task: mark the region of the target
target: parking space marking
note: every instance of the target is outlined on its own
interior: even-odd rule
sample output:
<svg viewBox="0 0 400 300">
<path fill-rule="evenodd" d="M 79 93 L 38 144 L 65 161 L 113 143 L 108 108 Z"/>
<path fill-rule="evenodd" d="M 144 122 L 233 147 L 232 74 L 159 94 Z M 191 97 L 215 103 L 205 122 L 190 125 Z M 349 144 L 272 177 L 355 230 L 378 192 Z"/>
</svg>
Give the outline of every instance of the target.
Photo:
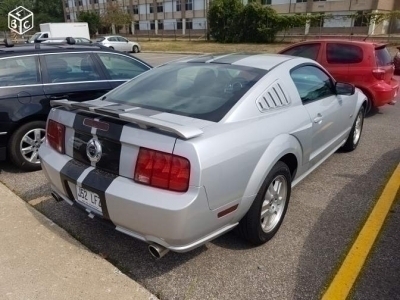
<svg viewBox="0 0 400 300">
<path fill-rule="evenodd" d="M 394 201 L 400 186 L 400 164 L 399 164 L 392 175 L 364 225 L 337 273 L 324 295 L 323 294 L 322 300 L 337 300 L 346 299 L 351 289 L 361 270 L 370 251 L 380 231 L 388 213 Z"/>
</svg>

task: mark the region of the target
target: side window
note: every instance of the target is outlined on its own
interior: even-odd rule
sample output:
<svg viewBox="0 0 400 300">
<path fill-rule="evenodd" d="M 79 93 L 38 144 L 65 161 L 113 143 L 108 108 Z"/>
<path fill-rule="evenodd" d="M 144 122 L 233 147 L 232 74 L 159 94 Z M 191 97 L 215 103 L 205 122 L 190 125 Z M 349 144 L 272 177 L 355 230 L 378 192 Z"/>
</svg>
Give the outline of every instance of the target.
<svg viewBox="0 0 400 300">
<path fill-rule="evenodd" d="M 290 75 L 295 85 L 304 104 L 309 102 L 328 97 L 329 96 L 334 95 L 333 88 L 333 84 L 330 77 L 324 72 L 316 66 L 302 66 L 291 71 Z"/>
<path fill-rule="evenodd" d="M 108 37 L 108 41 L 112 42 L 116 42 L 118 40 L 114 37 L 110 37 L 109 39 Z"/>
<path fill-rule="evenodd" d="M 335 43 L 327 43 L 326 52 L 327 62 L 331 64 L 348 64 L 359 63 L 363 61 L 363 51 L 361 47 L 355 45 Z"/>
<path fill-rule="evenodd" d="M 132 58 L 133 59 L 120 55 L 113 54 L 107 53 L 98 53 L 98 55 L 107 70 L 109 75 L 111 79 L 116 80 L 122 79 L 123 80 L 127 80 L 135 77 L 148 70 L 150 68 Z"/>
<path fill-rule="evenodd" d="M 37 56 L 28 56 L 24 57 L 14 57 L 10 58 L 0 59 L 0 86 L 8 86 L 25 85 L 36 84 L 40 83 L 38 76 L 37 60 Z"/>
<path fill-rule="evenodd" d="M 101 77 L 97 70 L 96 70 L 94 62 L 89 53 L 65 53 L 61 54 L 45 55 L 44 58 L 46 62 L 49 79 L 49 82 L 53 83 L 62 82 L 68 82 L 91 81 L 99 80 Z"/>
<path fill-rule="evenodd" d="M 46 33 L 47 34 L 43 34 L 42 38 L 48 38 L 48 34 Z"/>
<path fill-rule="evenodd" d="M 125 38 L 119 37 L 116 39 L 120 42 L 127 42 L 127 40 Z"/>
<path fill-rule="evenodd" d="M 301 45 L 291 48 L 284 52 L 282 54 L 307 58 L 315 60 L 317 59 L 320 48 L 320 44 L 318 43 L 314 43 L 316 44 L 309 44 Z"/>
</svg>

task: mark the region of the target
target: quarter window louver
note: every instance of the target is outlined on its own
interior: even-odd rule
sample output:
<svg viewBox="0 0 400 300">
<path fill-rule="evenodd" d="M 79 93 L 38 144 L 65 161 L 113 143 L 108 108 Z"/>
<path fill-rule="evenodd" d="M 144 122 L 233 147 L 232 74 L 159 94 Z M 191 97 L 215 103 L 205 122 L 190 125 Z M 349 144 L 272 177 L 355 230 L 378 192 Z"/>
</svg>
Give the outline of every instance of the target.
<svg viewBox="0 0 400 300">
<path fill-rule="evenodd" d="M 289 99 L 284 92 L 282 86 L 278 83 L 277 82 L 272 85 L 257 99 L 257 103 L 258 109 L 262 112 L 269 111 L 269 110 L 281 107 L 287 106 L 291 103 Z"/>
</svg>

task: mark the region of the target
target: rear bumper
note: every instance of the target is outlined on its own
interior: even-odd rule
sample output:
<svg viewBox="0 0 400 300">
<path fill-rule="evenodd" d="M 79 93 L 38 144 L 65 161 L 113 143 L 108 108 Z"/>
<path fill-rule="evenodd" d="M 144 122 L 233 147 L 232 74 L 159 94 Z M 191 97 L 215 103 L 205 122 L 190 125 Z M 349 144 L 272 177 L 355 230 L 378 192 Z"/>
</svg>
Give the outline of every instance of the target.
<svg viewBox="0 0 400 300">
<path fill-rule="evenodd" d="M 54 191 L 58 196 L 70 204 L 85 209 L 89 214 L 109 221 L 114 225 L 115 229 L 131 236 L 149 243 L 157 243 L 175 252 L 187 252 L 224 233 L 238 224 L 230 224 L 233 216 L 228 215 L 222 218 L 217 218 L 217 212 L 209 209 L 206 193 L 203 187 L 190 187 L 186 193 L 180 193 L 162 190 L 138 184 L 130 179 L 103 172 L 77 162 L 67 156 L 59 154 L 44 143 L 40 149 L 39 154 L 41 158 L 42 168 Z M 77 185 L 98 194 L 102 202 L 102 212 L 93 209 L 77 201 L 76 189 Z"/>
<path fill-rule="evenodd" d="M 398 81 L 394 79 L 392 79 L 390 83 L 391 84 L 389 84 L 385 82 L 379 82 L 371 87 L 371 91 L 373 95 L 373 103 L 375 107 L 377 107 L 392 103 L 395 99 L 396 98 L 398 93 L 399 85 Z"/>
</svg>

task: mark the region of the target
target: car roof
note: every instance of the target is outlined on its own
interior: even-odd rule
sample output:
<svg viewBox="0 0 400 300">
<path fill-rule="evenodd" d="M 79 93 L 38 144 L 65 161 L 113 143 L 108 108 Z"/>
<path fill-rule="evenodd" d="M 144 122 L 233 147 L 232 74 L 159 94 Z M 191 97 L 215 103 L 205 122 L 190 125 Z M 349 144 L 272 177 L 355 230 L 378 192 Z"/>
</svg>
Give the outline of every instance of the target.
<svg viewBox="0 0 400 300">
<path fill-rule="evenodd" d="M 294 57 L 275 54 L 249 53 L 232 53 L 230 54 L 208 54 L 189 58 L 185 58 L 181 60 L 174 61 L 171 63 L 204 63 L 225 64 L 238 65 L 267 70 L 267 71 L 289 60 L 294 59 Z"/>
<path fill-rule="evenodd" d="M 316 39 L 304 41 L 292 44 L 286 48 L 290 48 L 297 45 L 315 43 L 328 43 L 326 42 L 334 43 L 338 43 L 338 42 L 342 43 L 353 44 L 361 46 L 366 45 L 371 45 L 377 48 L 386 46 L 388 44 L 382 43 L 378 43 L 371 41 L 357 40 L 353 40 L 337 38 L 326 38 L 322 39 Z"/>
<path fill-rule="evenodd" d="M 33 54 L 37 53 L 58 52 L 62 52 L 81 51 L 83 52 L 88 51 L 99 50 L 107 52 L 119 52 L 109 48 L 100 45 L 94 44 L 72 44 L 72 45 L 64 43 L 43 43 L 45 44 L 37 43 L 31 44 L 16 44 L 12 47 L 0 46 L 0 57 L 4 55 L 10 56 L 18 54 Z"/>
</svg>

